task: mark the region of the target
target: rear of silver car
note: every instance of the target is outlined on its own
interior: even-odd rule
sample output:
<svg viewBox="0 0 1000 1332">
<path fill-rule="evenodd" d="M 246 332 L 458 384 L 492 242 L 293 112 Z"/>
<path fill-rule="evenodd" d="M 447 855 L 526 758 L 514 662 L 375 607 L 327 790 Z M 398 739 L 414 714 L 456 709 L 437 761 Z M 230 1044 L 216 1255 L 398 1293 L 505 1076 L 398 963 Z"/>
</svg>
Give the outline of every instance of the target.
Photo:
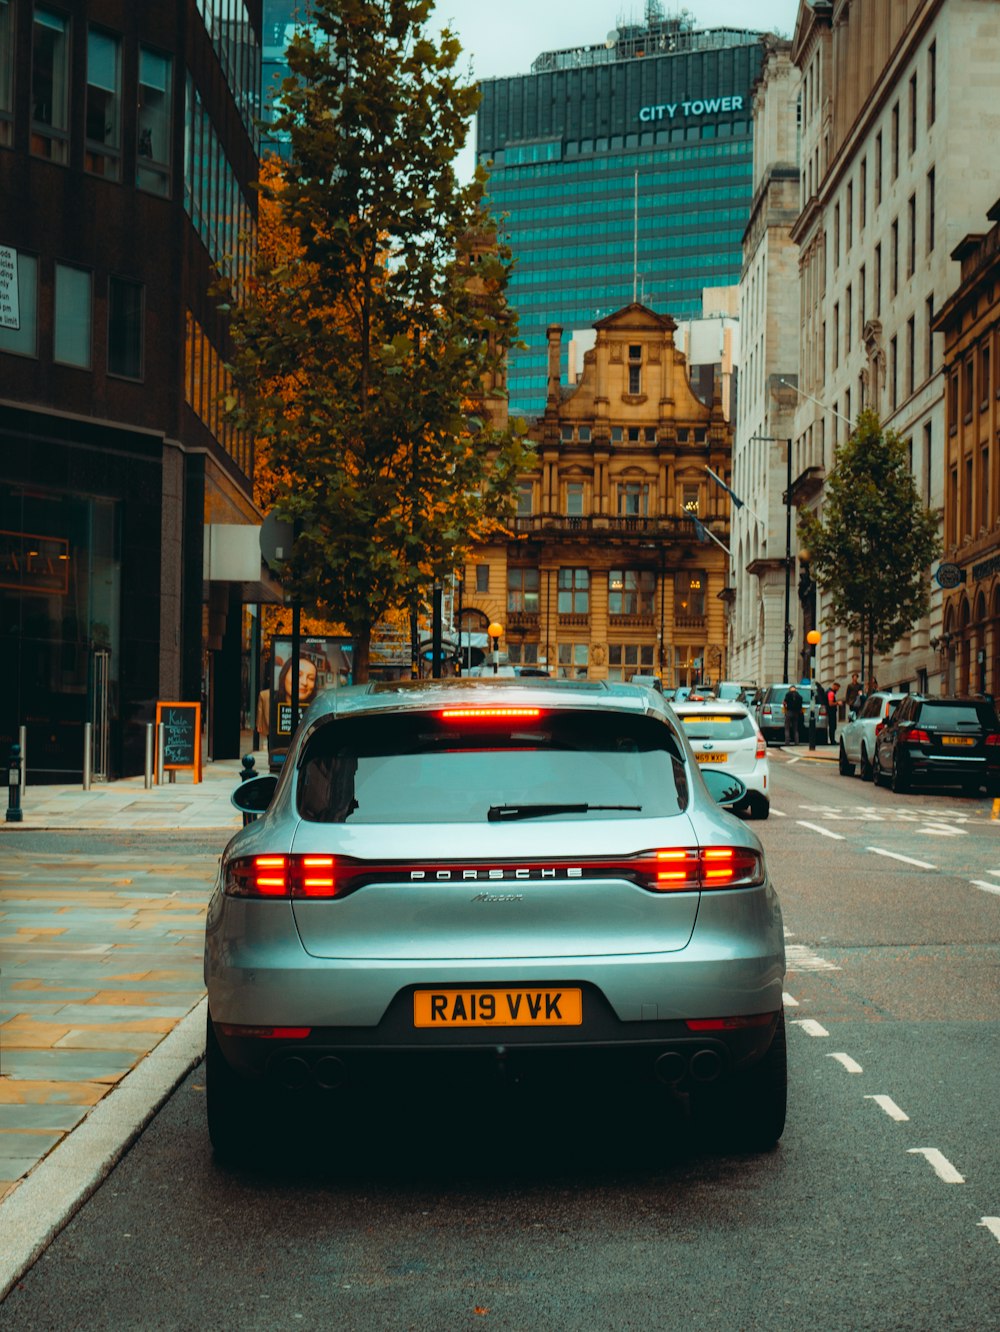
<svg viewBox="0 0 1000 1332">
<path fill-rule="evenodd" d="M 783 943 L 780 911 L 756 837 L 710 800 L 687 744 L 659 698 L 646 689 L 510 683 L 343 690 L 309 712 L 266 816 L 237 834 L 226 850 L 208 916 L 205 972 L 209 995 L 209 1118 L 213 1141 L 222 1155 L 247 1148 L 245 1096 L 252 1091 L 337 1092 L 407 1076 L 431 1082 L 457 1071 L 543 1081 L 602 1066 L 624 1085 L 685 1089 L 741 1129 L 749 1146 L 773 1145 L 784 1123 Z"/>
</svg>

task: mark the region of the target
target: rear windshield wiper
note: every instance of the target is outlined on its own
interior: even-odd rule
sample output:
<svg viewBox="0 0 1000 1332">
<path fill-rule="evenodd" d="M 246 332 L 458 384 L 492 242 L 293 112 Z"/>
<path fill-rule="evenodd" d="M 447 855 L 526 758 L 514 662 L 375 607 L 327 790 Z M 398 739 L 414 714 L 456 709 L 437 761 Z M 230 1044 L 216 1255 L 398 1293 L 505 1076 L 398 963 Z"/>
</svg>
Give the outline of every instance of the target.
<svg viewBox="0 0 1000 1332">
<path fill-rule="evenodd" d="M 613 804 L 605 805 L 582 803 L 535 803 L 492 806 L 488 809 L 487 821 L 499 821 L 548 816 L 553 814 L 572 813 L 583 813 L 593 811 L 641 811 L 642 805 L 623 805 Z"/>
</svg>

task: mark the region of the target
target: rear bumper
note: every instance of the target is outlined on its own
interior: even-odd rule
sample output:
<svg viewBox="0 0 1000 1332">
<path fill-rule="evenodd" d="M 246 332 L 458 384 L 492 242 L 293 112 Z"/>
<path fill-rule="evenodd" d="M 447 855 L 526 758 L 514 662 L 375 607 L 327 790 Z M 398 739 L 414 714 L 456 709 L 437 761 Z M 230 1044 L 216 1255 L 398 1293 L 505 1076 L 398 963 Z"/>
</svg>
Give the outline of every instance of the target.
<svg viewBox="0 0 1000 1332">
<path fill-rule="evenodd" d="M 912 750 L 905 750 L 903 760 L 904 769 L 913 779 L 935 780 L 943 784 L 970 782 L 974 780 L 981 782 L 1000 780 L 1000 756 L 991 761 L 982 755 L 965 756 L 958 754 L 954 755 L 928 754 Z"/>
</svg>

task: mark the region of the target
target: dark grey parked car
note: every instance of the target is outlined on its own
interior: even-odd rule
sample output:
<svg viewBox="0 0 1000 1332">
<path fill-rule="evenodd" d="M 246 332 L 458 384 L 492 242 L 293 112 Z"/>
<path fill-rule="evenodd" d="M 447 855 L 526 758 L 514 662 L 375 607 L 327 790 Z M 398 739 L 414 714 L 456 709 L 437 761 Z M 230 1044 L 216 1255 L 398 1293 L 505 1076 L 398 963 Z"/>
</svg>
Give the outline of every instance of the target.
<svg viewBox="0 0 1000 1332">
<path fill-rule="evenodd" d="M 253 1156 L 297 1097 L 337 1099 L 366 1088 L 431 1088 L 456 1069 L 561 1085 L 578 1072 L 638 1104 L 665 1086 L 688 1094 L 692 1113 L 744 1148 L 768 1149 L 782 1134 L 785 1115 L 784 948 L 781 912 L 756 833 L 724 808 L 746 803 L 747 787 L 721 768 L 703 772 L 668 704 L 652 689 L 624 684 L 486 678 L 365 685 L 325 692 L 308 710 L 279 779 L 264 776 L 240 786 L 233 800 L 243 810 L 267 810 L 227 845 L 207 915 L 205 966 L 209 1005 L 206 1078 L 209 1132 L 220 1157 Z"/>
</svg>

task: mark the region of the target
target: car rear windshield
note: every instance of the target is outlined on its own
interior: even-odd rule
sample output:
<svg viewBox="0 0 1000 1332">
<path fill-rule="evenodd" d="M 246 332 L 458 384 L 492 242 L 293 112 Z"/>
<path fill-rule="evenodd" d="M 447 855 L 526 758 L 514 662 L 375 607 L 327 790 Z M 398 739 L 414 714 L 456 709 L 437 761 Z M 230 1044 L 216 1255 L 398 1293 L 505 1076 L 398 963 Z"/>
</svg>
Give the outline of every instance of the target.
<svg viewBox="0 0 1000 1332">
<path fill-rule="evenodd" d="M 981 728 L 985 730 L 997 730 L 998 722 L 994 709 L 988 703 L 962 703 L 948 704 L 944 702 L 925 702 L 920 709 L 918 725 L 929 726 L 944 730 L 951 728 Z"/>
<path fill-rule="evenodd" d="M 689 740 L 737 740 L 753 736 L 757 733 L 755 726 L 746 714 L 728 715 L 721 713 L 678 713 Z"/>
<path fill-rule="evenodd" d="M 360 824 L 483 822 L 497 819 L 551 817 L 585 819 L 648 818 L 677 814 L 688 801 L 686 773 L 678 741 L 668 723 L 648 715 L 613 712 L 535 709 L 536 716 L 500 716 L 511 709 L 470 710 L 481 715 L 458 718 L 432 712 L 400 712 L 333 719 L 319 726 L 307 741 L 298 770 L 298 808 L 304 820 Z M 561 808 L 539 813 L 540 806 L 585 806 L 574 811 Z"/>
</svg>

